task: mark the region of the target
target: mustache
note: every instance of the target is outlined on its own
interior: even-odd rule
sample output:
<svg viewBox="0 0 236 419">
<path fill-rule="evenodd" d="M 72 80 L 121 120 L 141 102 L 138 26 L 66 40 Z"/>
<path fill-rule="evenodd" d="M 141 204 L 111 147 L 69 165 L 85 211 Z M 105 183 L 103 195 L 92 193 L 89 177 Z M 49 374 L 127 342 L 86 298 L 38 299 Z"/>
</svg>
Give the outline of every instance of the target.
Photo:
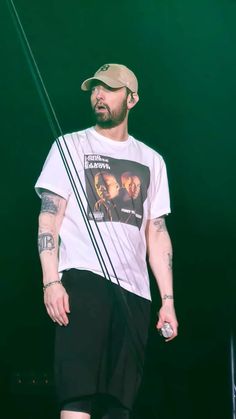
<svg viewBox="0 0 236 419">
<path fill-rule="evenodd" d="M 96 109 L 103 108 L 107 109 L 109 113 L 111 113 L 110 110 L 109 106 L 106 104 L 99 101 L 97 101 L 94 106 L 93 108 L 94 112 Z"/>
</svg>

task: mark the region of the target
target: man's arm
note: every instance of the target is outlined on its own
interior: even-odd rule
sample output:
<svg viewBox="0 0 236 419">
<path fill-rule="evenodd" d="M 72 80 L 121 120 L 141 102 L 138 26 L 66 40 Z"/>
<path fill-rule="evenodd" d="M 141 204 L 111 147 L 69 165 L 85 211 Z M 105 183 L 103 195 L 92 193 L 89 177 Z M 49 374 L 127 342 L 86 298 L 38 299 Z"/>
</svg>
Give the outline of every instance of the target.
<svg viewBox="0 0 236 419">
<path fill-rule="evenodd" d="M 43 286 L 55 281 L 59 281 L 58 268 L 58 248 L 59 232 L 66 208 L 67 201 L 63 198 L 49 191 L 45 190 L 42 193 L 42 200 L 41 209 L 39 217 L 38 242 L 38 247 L 43 275 Z M 56 282 L 45 289 L 44 294 L 44 302 L 48 313 L 52 320 L 62 325 L 68 325 L 69 302 L 68 295 L 64 287 L 60 283 Z"/>
<path fill-rule="evenodd" d="M 159 312 L 159 320 L 156 327 L 159 329 L 164 326 L 164 322 L 170 323 L 174 332 L 171 338 L 166 340 L 171 340 L 177 336 L 177 332 L 178 324 L 175 313 L 173 295 L 172 265 L 172 247 L 170 238 L 166 226 L 164 217 L 160 217 L 148 221 L 146 230 L 147 248 L 150 266 L 157 282 L 162 300 L 162 306 Z"/>
</svg>

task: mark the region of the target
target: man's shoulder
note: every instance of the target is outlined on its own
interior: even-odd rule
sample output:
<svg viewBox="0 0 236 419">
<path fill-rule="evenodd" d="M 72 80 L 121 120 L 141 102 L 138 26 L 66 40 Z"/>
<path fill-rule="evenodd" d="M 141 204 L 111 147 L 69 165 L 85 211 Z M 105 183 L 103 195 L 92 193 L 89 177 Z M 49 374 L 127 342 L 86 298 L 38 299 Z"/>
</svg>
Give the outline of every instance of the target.
<svg viewBox="0 0 236 419">
<path fill-rule="evenodd" d="M 64 141 L 69 142 L 75 140 L 80 140 L 86 137 L 86 129 L 82 129 L 84 130 L 73 131 L 68 133 L 66 133 L 62 135 L 58 138 L 60 141 Z"/>
<path fill-rule="evenodd" d="M 161 154 L 158 151 L 139 139 L 135 138 L 132 136 L 133 141 L 137 148 L 139 148 L 143 153 L 147 154 L 151 157 L 156 158 L 163 160 L 163 158 Z"/>
</svg>

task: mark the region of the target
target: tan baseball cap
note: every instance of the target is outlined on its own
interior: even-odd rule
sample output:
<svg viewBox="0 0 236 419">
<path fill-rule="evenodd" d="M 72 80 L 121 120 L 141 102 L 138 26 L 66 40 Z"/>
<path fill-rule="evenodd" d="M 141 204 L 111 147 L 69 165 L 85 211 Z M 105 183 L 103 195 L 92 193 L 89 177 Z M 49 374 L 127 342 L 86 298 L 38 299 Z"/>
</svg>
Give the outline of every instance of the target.
<svg viewBox="0 0 236 419">
<path fill-rule="evenodd" d="M 85 80 L 81 85 L 81 89 L 85 91 L 91 90 L 93 80 L 101 81 L 110 87 L 115 88 L 127 87 L 131 92 L 136 93 L 138 90 L 138 82 L 136 77 L 134 73 L 129 69 L 125 66 L 120 64 L 105 64 L 97 70 L 93 77 Z"/>
</svg>

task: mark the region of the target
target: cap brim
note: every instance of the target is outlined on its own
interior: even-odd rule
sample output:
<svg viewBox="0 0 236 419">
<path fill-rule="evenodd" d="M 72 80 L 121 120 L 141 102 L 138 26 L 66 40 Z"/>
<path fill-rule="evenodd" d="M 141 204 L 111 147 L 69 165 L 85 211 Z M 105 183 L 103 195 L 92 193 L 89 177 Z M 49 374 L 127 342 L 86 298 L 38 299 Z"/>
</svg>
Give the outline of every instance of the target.
<svg viewBox="0 0 236 419">
<path fill-rule="evenodd" d="M 114 80 L 108 77 L 102 76 L 97 76 L 99 77 L 94 77 L 87 79 L 82 83 L 81 88 L 83 91 L 87 91 L 91 90 L 92 86 L 94 81 L 101 81 L 110 87 L 115 88 L 120 88 L 126 86 L 120 82 Z"/>
</svg>

